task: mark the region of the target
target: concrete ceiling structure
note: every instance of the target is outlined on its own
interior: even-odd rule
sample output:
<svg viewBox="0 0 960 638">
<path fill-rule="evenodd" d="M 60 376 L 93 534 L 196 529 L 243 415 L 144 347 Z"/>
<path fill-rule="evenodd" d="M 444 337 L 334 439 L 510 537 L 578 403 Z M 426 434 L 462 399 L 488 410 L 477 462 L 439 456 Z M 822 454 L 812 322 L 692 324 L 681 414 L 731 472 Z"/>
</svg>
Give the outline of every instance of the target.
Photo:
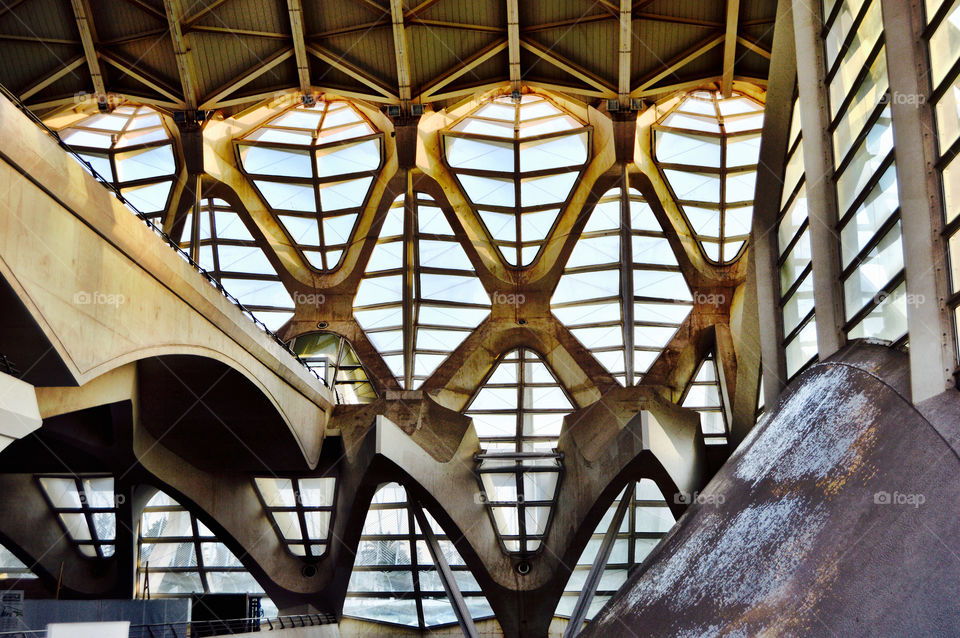
<svg viewBox="0 0 960 638">
<path fill-rule="evenodd" d="M 263 597 L 278 612 L 334 623 L 315 635 L 577 636 L 580 631 L 712 635 L 726 631 L 875 634 L 884 616 L 871 606 L 870 626 L 850 622 L 883 573 L 901 590 L 951 606 L 950 556 L 937 568 L 937 549 L 920 553 L 922 566 L 895 575 L 867 549 L 843 546 L 848 530 L 911 529 L 904 519 L 863 499 L 862 490 L 895 492 L 901 479 L 919 494 L 956 476 L 957 268 L 960 82 L 960 2 L 825 1 L 511 0 L 10 0 L 0 8 L 0 494 L 18 494 L 17 504 L 0 503 L 0 589 L 24 586 L 35 597 L 111 598 L 174 597 L 235 591 Z M 917 521 L 956 556 L 947 506 Z M 903 625 L 950 633 L 957 617 L 914 622 L 930 605 L 904 604 Z M 744 584 L 729 556 L 743 555 L 754 578 Z M 890 533 L 862 535 L 889 548 Z M 798 491 L 804 508 L 783 505 Z M 937 474 L 913 481 L 918 466 Z"/>
</svg>

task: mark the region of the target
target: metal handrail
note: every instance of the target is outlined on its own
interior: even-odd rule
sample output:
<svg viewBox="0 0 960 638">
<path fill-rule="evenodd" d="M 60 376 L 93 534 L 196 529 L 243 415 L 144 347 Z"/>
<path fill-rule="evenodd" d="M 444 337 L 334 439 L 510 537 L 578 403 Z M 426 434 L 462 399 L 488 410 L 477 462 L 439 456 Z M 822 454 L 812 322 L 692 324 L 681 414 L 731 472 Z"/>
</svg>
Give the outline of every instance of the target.
<svg viewBox="0 0 960 638">
<path fill-rule="evenodd" d="M 93 166 L 68 144 L 62 140 L 57 132 L 51 129 L 14 94 L 7 89 L 4 85 L 0 84 L 0 92 L 23 113 L 52 137 L 60 147 L 70 154 L 88 170 L 94 178 L 110 191 L 123 204 L 135 214 L 157 235 L 163 240 L 189 264 L 210 282 L 225 298 L 236 306 L 283 349 L 287 352 L 311 374 L 319 380 L 319 375 L 306 364 L 303 360 L 290 346 L 271 330 L 235 297 L 226 290 L 219 281 L 201 266 L 165 232 L 124 197 L 119 189 L 95 170 Z"/>
<path fill-rule="evenodd" d="M 190 634 L 203 633 L 202 629 L 246 630 L 255 632 L 262 631 L 271 631 L 299 627 L 321 626 L 338 623 L 335 615 L 324 613 L 281 616 L 273 618 L 242 618 L 215 620 L 181 621 L 162 623 L 130 625 L 130 638 L 188 638 L 187 628 L 190 627 Z M 0 632 L 0 638 L 46 638 L 46 629 L 38 630 L 20 630 Z M 231 635 L 227 634 L 203 634 L 206 635 Z"/>
</svg>

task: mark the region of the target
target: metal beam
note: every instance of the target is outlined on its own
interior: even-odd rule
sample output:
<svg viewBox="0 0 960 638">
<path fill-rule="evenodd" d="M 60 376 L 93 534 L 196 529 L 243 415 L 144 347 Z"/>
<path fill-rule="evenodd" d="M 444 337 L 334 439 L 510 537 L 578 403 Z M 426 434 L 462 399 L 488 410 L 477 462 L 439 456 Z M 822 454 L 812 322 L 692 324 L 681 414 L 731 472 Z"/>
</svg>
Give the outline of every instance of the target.
<svg viewBox="0 0 960 638">
<path fill-rule="evenodd" d="M 94 90 L 98 103 L 105 104 L 107 99 L 105 86 L 95 47 L 96 39 L 96 34 L 87 0 L 71 0 L 71 4 L 81 40 L 85 57 L 92 81 Z"/>
<path fill-rule="evenodd" d="M 574 638 L 579 635 L 607 563 L 619 530 L 630 504 L 633 495 L 634 483 L 630 481 L 621 495 L 620 501 L 606 532 L 576 603 L 562 638 Z"/>
<path fill-rule="evenodd" d="M 287 0 L 287 5 L 293 41 L 293 45 L 297 68 L 300 91 L 305 96 L 311 93 L 311 84 L 309 70 L 309 62 L 305 45 L 303 19 L 303 13 L 301 0 Z"/>
<path fill-rule="evenodd" d="M 507 24 L 507 28 L 509 56 L 509 77 L 513 91 L 520 91 L 521 72 L 520 67 L 520 46 L 519 23 L 518 0 L 506 0 Z"/>
<path fill-rule="evenodd" d="M 756 41 L 750 38 L 743 36 L 737 36 L 737 42 L 746 48 L 756 53 L 769 60 L 771 57 L 771 51 L 766 48 Z"/>
<path fill-rule="evenodd" d="M 373 77 L 358 67 L 351 64 L 333 52 L 315 44 L 306 44 L 307 51 L 329 65 L 361 82 L 387 98 L 392 102 L 400 101 L 398 96 L 389 89 L 384 82 Z M 343 94 L 340 90 L 336 92 Z"/>
<path fill-rule="evenodd" d="M 293 48 L 289 47 L 281 50 L 256 65 L 213 92 L 205 98 L 200 106 L 202 110 L 212 109 L 219 104 L 221 100 L 258 77 L 294 55 Z"/>
<path fill-rule="evenodd" d="M 466 638 L 480 638 L 468 608 L 450 567 L 440 547 L 435 534 L 419 502 L 414 499 L 410 499 L 410 505 L 421 531 L 425 538 L 428 549 L 448 598 L 452 605 L 462 632 Z"/>
<path fill-rule="evenodd" d="M 172 88 L 168 86 L 160 80 L 147 73 L 141 69 L 136 68 L 136 65 L 126 62 L 110 52 L 104 51 L 100 53 L 100 57 L 106 62 L 117 68 L 137 81 L 167 98 L 179 105 L 183 104 L 181 98 L 174 93 Z"/>
<path fill-rule="evenodd" d="M 622 106 L 628 106 L 629 100 L 631 72 L 632 20 L 631 16 L 632 8 L 631 0 L 620 0 L 620 6 L 619 19 L 620 23 L 619 38 L 618 90 L 618 96 Z"/>
<path fill-rule="evenodd" d="M 520 46 L 530 51 L 539 57 L 563 70 L 574 77 L 595 88 L 605 96 L 611 98 L 616 97 L 616 89 L 606 81 L 598 76 L 553 52 L 534 41 L 525 37 L 520 39 Z"/>
<path fill-rule="evenodd" d="M 21 101 L 25 101 L 54 82 L 83 64 L 84 62 L 84 55 L 78 55 L 51 73 L 36 82 L 22 92 L 19 97 Z"/>
<path fill-rule="evenodd" d="M 182 88 L 184 105 L 187 110 L 197 110 L 197 102 L 196 73 L 189 47 L 181 28 L 182 11 L 178 0 L 162 0 L 169 27 L 176 62 Z"/>
<path fill-rule="evenodd" d="M 736 49 L 738 29 L 739 11 L 740 0 L 727 0 L 726 25 L 726 32 L 724 42 L 724 48 L 723 69 L 721 87 L 723 97 L 727 98 L 731 96 L 732 92 L 733 77 L 736 58 Z"/>
<path fill-rule="evenodd" d="M 680 53 L 677 57 L 666 63 L 666 68 L 645 80 L 635 89 L 630 94 L 631 97 L 640 97 L 645 90 L 648 89 L 662 79 L 674 73 L 679 69 L 708 52 L 724 41 L 726 35 L 714 33 L 685 51 Z"/>
<path fill-rule="evenodd" d="M 404 111 L 408 110 L 411 97 L 410 74 L 410 68 L 407 43 L 404 23 L 403 0 L 390 0 L 391 17 L 397 70 L 398 90 L 399 98 Z"/>
<path fill-rule="evenodd" d="M 429 82 L 424 90 L 417 98 L 421 101 L 425 100 L 445 86 L 462 76 L 501 52 L 508 47 L 508 43 L 505 39 L 489 45 Z"/>
</svg>

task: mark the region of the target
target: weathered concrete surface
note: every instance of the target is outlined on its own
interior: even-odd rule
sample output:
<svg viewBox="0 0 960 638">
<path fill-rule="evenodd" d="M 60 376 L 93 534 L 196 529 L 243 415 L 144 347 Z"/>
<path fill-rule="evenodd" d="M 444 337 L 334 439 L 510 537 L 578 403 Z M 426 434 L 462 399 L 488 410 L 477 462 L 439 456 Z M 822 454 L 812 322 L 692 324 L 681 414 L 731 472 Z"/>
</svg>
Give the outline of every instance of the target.
<svg viewBox="0 0 960 638">
<path fill-rule="evenodd" d="M 293 434 L 308 465 L 317 463 L 332 394 L 182 259 L 9 102 L 0 99 L 0 234 L 0 301 L 5 309 L 0 315 L 0 350 L 24 370 L 23 379 L 37 386 L 79 386 L 128 363 L 153 357 L 188 354 L 215 360 L 236 371 L 255 386 Z"/>
<path fill-rule="evenodd" d="M 855 344 L 825 363 L 815 366 L 799 377 L 702 493 L 705 501 L 692 507 L 663 542 L 581 635 L 586 636 L 634 635 L 651 636 L 943 636 L 960 634 L 960 526 L 960 459 L 941 435 L 907 400 L 907 356 L 880 346 Z"/>
</svg>

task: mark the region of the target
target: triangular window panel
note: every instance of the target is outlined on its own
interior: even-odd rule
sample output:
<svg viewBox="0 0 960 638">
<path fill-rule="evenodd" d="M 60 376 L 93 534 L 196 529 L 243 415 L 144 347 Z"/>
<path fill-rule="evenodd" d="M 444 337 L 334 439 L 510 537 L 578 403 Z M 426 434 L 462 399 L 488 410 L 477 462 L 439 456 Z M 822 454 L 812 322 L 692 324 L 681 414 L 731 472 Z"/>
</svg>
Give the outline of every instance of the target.
<svg viewBox="0 0 960 638">
<path fill-rule="evenodd" d="M 414 193 L 411 209 L 414 216 L 411 224 L 405 225 L 403 217 L 407 214 L 403 196 L 398 197 L 391 206 L 354 301 L 354 316 L 403 387 L 417 389 L 490 313 L 490 300 L 463 246 L 435 201 L 421 193 Z M 411 325 L 405 326 L 403 312 L 405 299 L 413 306 Z M 405 328 L 413 333 L 412 349 L 404 346 Z M 412 246 L 414 258 L 406 264 L 404 260 L 405 246 Z M 408 272 L 412 274 L 412 286 L 404 284 Z"/>
<path fill-rule="evenodd" d="M 528 94 L 515 101 L 508 96 L 495 97 L 465 116 L 444 133 L 444 156 L 463 192 L 505 261 L 512 266 L 526 267 L 531 265 L 554 227 L 590 157 L 591 128 L 542 96 Z"/>
<path fill-rule="evenodd" d="M 739 258 L 750 231 L 764 105 L 752 98 L 735 91 L 731 98 L 723 98 L 719 92 L 702 90 L 688 93 L 654 125 L 654 156 L 706 257 L 714 263 L 729 263 Z"/>
<path fill-rule="evenodd" d="M 315 269 L 326 272 L 336 269 L 356 229 L 357 221 L 383 163 L 382 134 L 353 105 L 343 101 L 321 101 L 311 106 L 299 105 L 284 111 L 235 142 L 241 168 L 251 179 L 258 192 L 294 244 Z"/>
<path fill-rule="evenodd" d="M 551 301 L 552 312 L 621 384 L 637 383 L 664 349 L 692 309 L 692 297 L 669 242 L 653 212 L 637 190 L 617 187 L 607 192 L 598 202 L 569 258 Z M 627 353 L 627 324 L 629 315 L 633 316 L 632 334 L 633 350 Z M 627 258 L 625 253 L 629 253 L 631 262 L 626 285 L 622 281 L 622 260 Z M 632 280 L 632 294 L 623 295 L 622 289 L 629 286 Z"/>
</svg>

